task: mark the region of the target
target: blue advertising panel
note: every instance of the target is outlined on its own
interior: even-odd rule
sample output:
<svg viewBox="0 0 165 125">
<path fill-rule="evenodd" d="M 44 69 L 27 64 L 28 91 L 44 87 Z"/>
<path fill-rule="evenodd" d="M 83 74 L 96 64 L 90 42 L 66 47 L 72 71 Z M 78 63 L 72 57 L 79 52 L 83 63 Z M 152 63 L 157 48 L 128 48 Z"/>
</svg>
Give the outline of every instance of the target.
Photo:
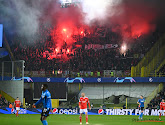
<svg viewBox="0 0 165 125">
<path fill-rule="evenodd" d="M 4 25 L 0 24 L 0 47 L 2 47 L 3 35 L 3 26 Z"/>
<path fill-rule="evenodd" d="M 93 110 L 88 110 L 88 114 L 91 115 L 139 115 L 140 112 L 142 112 L 138 109 L 91 109 Z M 55 108 L 51 111 L 53 111 L 53 114 L 60 114 L 75 115 L 79 115 L 79 109 L 77 108 L 72 109 L 60 108 Z M 42 109 L 31 108 L 25 109 L 21 108 L 19 112 L 19 114 L 41 114 L 42 110 Z M 144 115 L 158 116 L 162 111 L 157 109 L 144 109 Z M 15 114 L 16 112 L 16 110 L 15 109 L 7 108 L 0 108 L 0 114 Z"/>
<path fill-rule="evenodd" d="M 150 83 L 157 83 L 155 82 L 159 83 L 161 82 L 164 83 L 165 81 L 165 77 L 122 77 L 118 78 L 120 77 L 106 78 L 85 78 L 81 77 L 71 78 L 62 78 L 46 77 L 24 77 L 25 82 L 55 82 L 59 83 L 59 82 L 76 83 L 145 83 L 143 82 Z M 22 80 L 22 78 L 18 78 L 4 77 L 4 80 Z M 2 80 L 1 77 L 0 80 Z"/>
</svg>

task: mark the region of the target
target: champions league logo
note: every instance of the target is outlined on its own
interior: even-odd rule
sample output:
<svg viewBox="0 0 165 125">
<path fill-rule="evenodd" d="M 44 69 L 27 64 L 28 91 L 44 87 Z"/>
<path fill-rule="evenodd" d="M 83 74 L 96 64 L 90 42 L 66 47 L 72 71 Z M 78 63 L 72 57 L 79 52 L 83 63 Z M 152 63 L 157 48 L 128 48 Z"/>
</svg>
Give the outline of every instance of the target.
<svg viewBox="0 0 165 125">
<path fill-rule="evenodd" d="M 47 78 L 47 82 L 50 82 L 52 80 L 49 78 Z"/>
<path fill-rule="evenodd" d="M 153 78 L 150 77 L 149 80 L 149 82 L 153 82 Z"/>
<path fill-rule="evenodd" d="M 133 82 L 137 82 L 131 77 L 126 77 L 122 79 L 118 79 L 120 78 L 118 77 L 113 81 L 117 83 L 122 83 L 127 80 L 128 80 L 132 83 Z"/>
<path fill-rule="evenodd" d="M 33 82 L 33 80 L 29 77 L 25 77 L 16 79 L 14 76 L 11 80 L 15 80 L 13 81 L 19 80 L 23 80 L 23 79 L 28 81 L 29 82 Z"/>
<path fill-rule="evenodd" d="M 71 83 L 72 83 L 77 80 L 81 82 L 82 83 L 86 81 L 82 78 L 80 77 L 77 77 L 73 79 L 69 79 L 69 77 L 65 79 L 64 82 Z"/>
<path fill-rule="evenodd" d="M 101 78 L 98 78 L 97 81 L 100 82 L 101 82 Z"/>
</svg>

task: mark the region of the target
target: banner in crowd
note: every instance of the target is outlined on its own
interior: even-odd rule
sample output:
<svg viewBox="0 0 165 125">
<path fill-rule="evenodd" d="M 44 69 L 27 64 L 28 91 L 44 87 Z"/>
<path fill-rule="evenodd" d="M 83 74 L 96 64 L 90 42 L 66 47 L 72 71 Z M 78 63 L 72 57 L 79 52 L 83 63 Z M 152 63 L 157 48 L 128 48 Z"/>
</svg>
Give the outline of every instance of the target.
<svg viewBox="0 0 165 125">
<path fill-rule="evenodd" d="M 95 33 L 93 34 L 97 37 L 105 37 L 107 33 L 107 28 L 105 27 L 97 27 Z"/>
<path fill-rule="evenodd" d="M 165 77 L 110 77 L 112 78 L 108 77 L 109 78 L 103 77 L 98 77 L 93 78 L 89 77 L 90 78 L 86 77 L 85 78 L 83 77 L 67 78 L 63 78 L 47 77 L 27 77 L 21 78 L 13 77 L 15 78 L 9 77 L 4 77 L 4 80 L 20 80 L 24 79 L 25 82 L 55 82 L 60 83 L 60 82 L 64 83 L 62 82 L 73 83 L 146 83 L 144 82 L 149 83 L 162 83 L 160 82 L 164 83 L 165 81 Z M 1 76 L 0 79 L 1 80 L 2 80 Z"/>
<path fill-rule="evenodd" d="M 90 115 L 138 115 L 142 112 L 138 109 L 91 109 L 93 110 L 89 110 L 88 113 Z M 74 115 L 78 115 L 79 113 L 79 109 L 77 108 L 72 109 L 60 108 L 54 108 L 53 110 L 53 114 L 63 114 Z M 42 110 L 42 109 L 31 108 L 25 109 L 21 108 L 19 112 L 19 114 L 41 114 Z M 150 115 L 153 116 L 157 116 L 161 113 L 163 113 L 163 111 L 162 110 L 152 109 L 145 109 L 143 113 L 148 116 Z M 15 109 L 7 108 L 0 108 L 0 114 L 15 114 L 16 112 L 16 110 Z"/>
<path fill-rule="evenodd" d="M 89 50 L 90 49 L 98 50 L 102 49 L 106 49 L 117 48 L 119 46 L 116 44 L 107 44 L 103 45 L 99 44 L 87 44 L 89 45 L 85 45 L 85 49 Z"/>
</svg>

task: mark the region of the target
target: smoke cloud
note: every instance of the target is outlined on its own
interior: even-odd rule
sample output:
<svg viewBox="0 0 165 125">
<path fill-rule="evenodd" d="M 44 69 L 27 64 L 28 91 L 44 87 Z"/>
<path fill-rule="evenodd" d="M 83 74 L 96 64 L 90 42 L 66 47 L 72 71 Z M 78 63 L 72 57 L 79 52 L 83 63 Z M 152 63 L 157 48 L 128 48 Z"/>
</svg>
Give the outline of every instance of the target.
<svg viewBox="0 0 165 125">
<path fill-rule="evenodd" d="M 61 8 L 58 0 L 0 0 L 0 23 L 4 24 L 4 28 L 7 34 L 11 35 L 18 34 L 27 38 L 36 37 L 36 32 L 37 33 L 40 27 L 41 23 L 44 23 L 44 25 L 52 25 L 52 27 L 57 26 L 61 28 L 63 27 L 67 27 L 72 30 L 70 32 L 74 31 L 76 26 L 83 27 L 89 27 L 97 22 L 101 25 L 107 26 L 107 27 L 111 28 L 113 32 L 120 33 L 123 39 L 128 38 L 136 38 L 142 35 L 146 35 L 154 31 L 158 27 L 161 21 L 159 20 L 164 20 L 164 9 L 165 1 L 153 0 L 94 0 L 82 0 L 80 4 L 81 5 L 73 6 L 69 8 Z"/>
</svg>

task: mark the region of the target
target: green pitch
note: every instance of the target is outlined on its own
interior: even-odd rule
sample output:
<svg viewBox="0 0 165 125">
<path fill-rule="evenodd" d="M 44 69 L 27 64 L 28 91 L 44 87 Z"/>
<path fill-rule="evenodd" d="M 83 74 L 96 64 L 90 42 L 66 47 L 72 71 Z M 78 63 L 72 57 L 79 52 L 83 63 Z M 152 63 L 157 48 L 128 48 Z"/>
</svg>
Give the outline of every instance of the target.
<svg viewBox="0 0 165 125">
<path fill-rule="evenodd" d="M 139 117 L 137 116 L 115 116 L 97 115 L 89 115 L 89 124 L 92 125 L 165 125 L 165 122 L 149 122 L 151 123 L 145 122 L 136 122 L 131 120 Z M 20 115 L 19 117 L 15 117 L 15 115 L 12 115 L 0 114 L 0 125 L 42 125 L 39 119 L 40 117 L 40 115 Z M 51 115 L 47 118 L 48 124 L 49 125 L 79 125 L 79 115 L 57 115 L 49 114 Z M 145 119 L 158 119 L 158 117 L 156 116 L 144 116 Z M 85 116 L 83 116 L 83 125 L 85 125 Z M 162 117 L 162 121 L 165 121 L 165 117 Z"/>
</svg>

